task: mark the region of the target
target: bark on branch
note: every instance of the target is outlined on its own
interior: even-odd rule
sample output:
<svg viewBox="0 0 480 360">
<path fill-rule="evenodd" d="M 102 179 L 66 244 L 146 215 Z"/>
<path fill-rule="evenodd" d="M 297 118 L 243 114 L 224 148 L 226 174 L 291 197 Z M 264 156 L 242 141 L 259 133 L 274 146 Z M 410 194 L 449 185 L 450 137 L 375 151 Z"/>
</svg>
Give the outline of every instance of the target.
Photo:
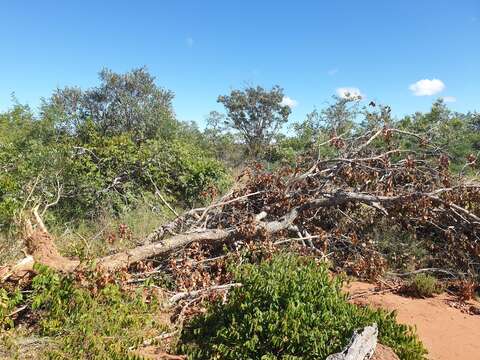
<svg viewBox="0 0 480 360">
<path fill-rule="evenodd" d="M 427 197 L 441 204 L 452 208 L 478 223 L 480 219 L 469 211 L 455 204 L 447 203 L 436 195 L 449 189 L 439 189 L 434 192 L 428 193 L 415 192 L 393 196 L 385 196 L 354 192 L 337 191 L 333 193 L 326 193 L 321 197 L 313 199 L 306 203 L 292 209 L 280 219 L 269 221 L 261 221 L 270 215 L 264 211 L 254 217 L 256 223 L 254 231 L 264 230 L 267 234 L 271 235 L 290 228 L 304 211 L 313 209 L 338 206 L 351 202 L 362 203 L 373 207 L 386 213 L 386 208 L 397 202 L 411 200 L 415 198 Z M 97 265 L 107 271 L 115 271 L 123 268 L 127 268 L 136 263 L 150 258 L 165 256 L 172 252 L 195 242 L 209 241 L 214 242 L 223 241 L 236 232 L 235 228 L 228 229 L 195 229 L 189 232 L 175 235 L 157 242 L 151 243 L 95 260 Z M 77 268 L 81 263 L 77 260 L 66 259 L 59 254 L 39 214 L 38 209 L 34 209 L 33 214 L 37 224 L 36 229 L 27 221 L 26 241 L 28 252 L 36 262 L 40 262 L 61 271 L 70 272 Z M 185 221 L 187 215 L 200 213 L 205 216 L 206 212 L 216 207 L 244 199 L 259 193 L 257 192 L 231 200 L 223 201 L 217 205 L 199 209 L 194 209 L 179 217 L 170 224 L 176 224 L 180 221 Z M 12 275 L 18 269 L 25 271 L 25 264 L 31 264 L 27 261 L 23 260 L 6 273 Z M 162 226 L 147 237 L 148 241 L 158 238 L 159 233 L 164 233 L 166 227 Z M 175 225 L 171 225 L 172 230 Z"/>
</svg>

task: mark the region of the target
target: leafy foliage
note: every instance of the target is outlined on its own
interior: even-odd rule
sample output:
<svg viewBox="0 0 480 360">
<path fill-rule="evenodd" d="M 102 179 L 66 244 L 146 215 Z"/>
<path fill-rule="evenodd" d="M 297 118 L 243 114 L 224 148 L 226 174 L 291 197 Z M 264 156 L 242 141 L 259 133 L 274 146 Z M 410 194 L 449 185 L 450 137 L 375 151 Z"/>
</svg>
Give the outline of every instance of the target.
<svg viewBox="0 0 480 360">
<path fill-rule="evenodd" d="M 137 345 L 143 340 L 143 336 L 148 336 L 162 329 L 162 325 L 156 323 L 153 316 L 158 309 L 158 305 L 155 299 L 140 289 L 135 292 L 129 292 L 112 283 L 108 283 L 104 287 L 91 289 L 83 287 L 71 277 L 64 277 L 45 267 L 38 267 L 39 274 L 32 281 L 33 292 L 30 299 L 32 309 L 37 312 L 40 318 L 39 325 L 39 331 L 42 336 L 50 336 L 55 338 L 55 344 L 47 349 L 45 356 L 52 359 L 66 359 L 70 358 L 83 359 L 123 359 L 128 358 L 129 348 Z"/>
<path fill-rule="evenodd" d="M 437 100 L 432 106 L 430 111 L 426 113 L 415 113 L 414 115 L 405 117 L 398 122 L 398 126 L 403 129 L 423 135 L 429 141 L 438 145 L 448 157 L 448 163 L 452 170 L 458 172 L 465 169 L 465 164 L 475 165 L 480 142 L 480 133 L 475 125 L 478 114 L 461 114 L 450 111 L 442 100 Z M 408 149 L 418 150 L 418 144 L 412 141 L 406 141 L 403 146 Z"/>
<path fill-rule="evenodd" d="M 227 117 L 225 124 L 229 127 L 239 132 L 247 146 L 250 154 L 254 157 L 260 154 L 263 146 L 270 144 L 273 137 L 287 121 L 291 111 L 290 107 L 282 104 L 283 96 L 283 90 L 278 85 L 268 91 L 258 85 L 257 87 L 248 87 L 244 91 L 238 90 L 232 91 L 230 95 L 219 96 L 217 101 L 224 105 L 227 110 Z"/>
<path fill-rule="evenodd" d="M 24 299 L 23 295 L 19 289 L 15 289 L 14 291 L 8 291 L 4 288 L 0 288 L 0 332 L 4 328 L 10 328 L 14 326 L 13 320 L 12 320 L 10 315 L 15 309 L 15 307 L 22 303 L 23 299 Z"/>
<path fill-rule="evenodd" d="M 92 121 L 98 129 L 102 135 L 116 135 L 126 133 L 133 133 L 135 140 L 151 139 L 158 135 L 164 136 L 169 135 L 174 127 L 175 120 L 171 103 L 174 96 L 172 92 L 158 87 L 155 83 L 155 78 L 149 74 L 146 68 L 138 68 L 124 74 L 115 73 L 105 68 L 99 74 L 100 86 L 83 91 L 78 88 L 57 89 L 49 101 L 45 102 L 43 109 L 44 116 L 56 118 L 57 124 L 67 131 L 75 131 L 86 121 Z"/>
<path fill-rule="evenodd" d="M 57 91 L 49 102 L 45 103 L 39 116 L 35 116 L 29 108 L 18 104 L 12 109 L 0 115 L 0 231 L 16 231 L 13 226 L 23 209 L 55 202 L 55 207 L 45 214 L 45 220 L 50 223 L 80 222 L 86 219 L 91 219 L 106 211 L 114 215 L 136 208 L 143 200 L 145 195 L 161 193 L 174 204 L 188 206 L 203 202 L 225 188 L 229 182 L 229 175 L 224 165 L 215 158 L 214 153 L 200 131 L 191 125 L 178 122 L 174 119 L 170 107 L 171 94 L 157 88 L 144 68 L 123 75 L 102 71 L 102 86 L 75 95 L 70 91 Z"/>
<path fill-rule="evenodd" d="M 244 286 L 231 292 L 226 303 L 216 302 L 211 305 L 207 313 L 198 317 L 186 326 L 182 335 L 183 349 L 194 359 L 324 359 L 330 354 L 340 351 L 346 345 L 354 330 L 374 323 L 378 323 L 380 342 L 391 347 L 403 359 L 423 359 L 426 352 L 411 328 L 396 323 L 394 314 L 368 308 L 364 308 L 348 303 L 346 296 L 341 290 L 342 282 L 340 278 L 331 278 L 325 264 L 289 255 L 282 255 L 258 265 L 243 265 L 236 270 L 234 279 Z"/>
<path fill-rule="evenodd" d="M 244 160 L 243 154 L 245 145 L 240 142 L 237 136 L 229 131 L 225 125 L 225 115 L 222 114 L 216 111 L 211 111 L 206 118 L 206 127 L 203 134 L 203 138 L 211 145 L 216 158 L 229 166 L 234 167 L 241 165 Z"/>
</svg>

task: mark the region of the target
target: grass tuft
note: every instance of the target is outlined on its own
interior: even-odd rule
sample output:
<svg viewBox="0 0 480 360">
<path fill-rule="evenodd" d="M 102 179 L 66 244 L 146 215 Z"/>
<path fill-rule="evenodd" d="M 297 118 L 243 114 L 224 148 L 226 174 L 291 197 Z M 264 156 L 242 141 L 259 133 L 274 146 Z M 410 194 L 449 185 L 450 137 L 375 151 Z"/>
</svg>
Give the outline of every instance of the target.
<svg viewBox="0 0 480 360">
<path fill-rule="evenodd" d="M 444 288 L 434 276 L 422 273 L 414 276 L 406 286 L 404 292 L 409 295 L 422 298 L 428 297 L 432 297 L 443 292 Z"/>
</svg>

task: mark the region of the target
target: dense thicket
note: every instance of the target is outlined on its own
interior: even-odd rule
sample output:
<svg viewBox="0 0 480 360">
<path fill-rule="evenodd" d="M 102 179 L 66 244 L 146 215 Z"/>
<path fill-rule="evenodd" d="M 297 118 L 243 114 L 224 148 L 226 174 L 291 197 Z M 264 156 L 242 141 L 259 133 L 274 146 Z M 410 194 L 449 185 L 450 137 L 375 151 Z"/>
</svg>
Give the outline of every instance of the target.
<svg viewBox="0 0 480 360">
<path fill-rule="evenodd" d="M 21 216 L 21 211 L 39 205 L 50 209 L 45 214 L 47 220 L 55 220 L 61 222 L 77 222 L 83 219 L 92 218 L 102 211 L 114 214 L 136 206 L 158 194 L 174 203 L 189 206 L 203 201 L 227 184 L 229 176 L 225 166 L 215 159 L 213 152 L 200 132 L 194 126 L 177 121 L 171 107 L 172 93 L 156 87 L 151 76 L 142 68 L 123 75 L 116 74 L 106 70 L 101 72 L 101 83 L 99 87 L 83 91 L 79 89 L 62 89 L 55 92 L 49 100 L 45 100 L 38 116 L 26 106 L 18 105 L 0 115 L 0 231 L 11 229 L 16 217 Z"/>
<path fill-rule="evenodd" d="M 465 163 L 474 164 L 480 147 L 479 117 L 476 113 L 461 114 L 451 112 L 442 101 L 435 102 L 429 113 L 418 113 L 399 119 L 392 118 L 389 107 L 374 104 L 361 108 L 357 98 L 335 98 L 332 105 L 320 111 L 315 110 L 302 122 L 292 124 L 290 132 L 278 133 L 291 110 L 281 103 L 283 95 L 282 89 L 276 86 L 269 92 L 259 87 L 238 91 L 218 98 L 226 106 L 227 114 L 212 112 L 208 118 L 205 131 L 198 130 L 195 124 L 182 123 L 176 119 L 172 106 L 173 93 L 156 85 L 153 77 L 143 67 L 124 74 L 118 74 L 108 70 L 101 70 L 99 86 L 84 90 L 73 87 L 55 90 L 51 97 L 44 100 L 38 115 L 26 106 L 18 104 L 0 115 L 0 231 L 8 230 L 23 210 L 39 205 L 55 204 L 44 214 L 48 220 L 56 219 L 65 222 L 94 217 L 100 210 L 114 214 L 136 206 L 159 192 L 172 201 L 188 207 L 223 188 L 228 182 L 227 167 L 240 167 L 245 153 L 255 156 L 256 160 L 273 165 L 281 163 L 294 163 L 298 156 L 318 152 L 318 145 L 334 136 L 347 140 L 381 124 L 417 134 L 443 151 L 451 167 L 457 171 L 469 170 Z M 334 148 L 322 148 L 318 156 L 324 157 L 335 156 Z M 419 145 L 416 141 L 406 140 L 402 147 L 415 151 Z"/>
<path fill-rule="evenodd" d="M 336 155 L 335 147 L 318 147 L 336 135 L 342 142 L 380 125 L 390 126 L 422 137 L 425 143 L 434 143 L 445 155 L 450 167 L 457 172 L 472 171 L 480 148 L 480 116 L 475 113 L 462 114 L 451 112 L 441 100 L 435 102 L 428 113 L 418 113 L 399 119 L 392 118 L 389 107 L 371 103 L 362 109 L 358 99 L 335 97 L 333 103 L 325 109 L 308 114 L 304 121 L 292 124 L 287 132 L 278 132 L 291 110 L 282 104 L 283 90 L 276 86 L 269 92 L 261 88 L 250 88 L 218 98 L 226 105 L 227 115 L 212 111 L 207 120 L 206 129 L 201 131 L 193 124 L 182 123 L 176 119 L 172 106 L 173 93 L 158 86 L 145 68 L 139 68 L 125 74 L 118 74 L 108 70 L 101 71 L 99 86 L 84 90 L 73 87 L 55 90 L 51 97 L 43 101 L 40 111 L 35 114 L 29 107 L 18 104 L 0 115 L 0 231 L 10 230 L 21 211 L 39 205 L 49 209 L 43 214 L 48 221 L 69 222 L 92 218 L 102 211 L 114 215 L 147 202 L 154 211 L 161 200 L 149 201 L 160 193 L 162 198 L 185 207 L 201 202 L 226 187 L 229 178 L 227 168 L 240 168 L 247 154 L 270 166 L 287 163 L 294 164 L 300 156 L 314 154 L 325 159 Z M 404 149 L 416 151 L 420 143 L 409 138 L 402 145 Z"/>
</svg>

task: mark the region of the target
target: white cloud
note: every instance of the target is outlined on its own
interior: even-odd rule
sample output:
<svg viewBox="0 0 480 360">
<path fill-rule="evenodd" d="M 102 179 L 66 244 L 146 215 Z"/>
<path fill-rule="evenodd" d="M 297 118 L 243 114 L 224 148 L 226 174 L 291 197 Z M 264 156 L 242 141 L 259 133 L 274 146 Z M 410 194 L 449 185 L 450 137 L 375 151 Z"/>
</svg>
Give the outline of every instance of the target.
<svg viewBox="0 0 480 360">
<path fill-rule="evenodd" d="M 187 37 L 185 41 L 186 41 L 186 43 L 187 47 L 192 48 L 194 44 L 194 39 L 190 37 Z"/>
<path fill-rule="evenodd" d="M 287 106 L 291 108 L 293 108 L 297 106 L 299 102 L 287 96 L 284 96 L 281 103 L 282 106 Z"/>
<path fill-rule="evenodd" d="M 442 97 L 443 101 L 446 102 L 456 102 L 457 100 L 457 98 L 453 96 L 446 96 Z"/>
<path fill-rule="evenodd" d="M 441 80 L 437 79 L 422 79 L 413 84 L 410 85 L 409 88 L 415 96 L 430 96 L 438 93 L 444 90 L 446 86 Z"/>
<path fill-rule="evenodd" d="M 328 72 L 328 75 L 333 76 L 335 75 L 340 71 L 336 68 L 332 68 L 334 69 L 330 69 Z"/>
<path fill-rule="evenodd" d="M 358 98 L 363 98 L 365 97 L 361 92 L 359 88 L 353 87 L 340 87 L 342 88 L 337 88 L 336 91 L 337 95 L 341 97 L 342 98 L 355 98 L 360 97 Z"/>
</svg>

